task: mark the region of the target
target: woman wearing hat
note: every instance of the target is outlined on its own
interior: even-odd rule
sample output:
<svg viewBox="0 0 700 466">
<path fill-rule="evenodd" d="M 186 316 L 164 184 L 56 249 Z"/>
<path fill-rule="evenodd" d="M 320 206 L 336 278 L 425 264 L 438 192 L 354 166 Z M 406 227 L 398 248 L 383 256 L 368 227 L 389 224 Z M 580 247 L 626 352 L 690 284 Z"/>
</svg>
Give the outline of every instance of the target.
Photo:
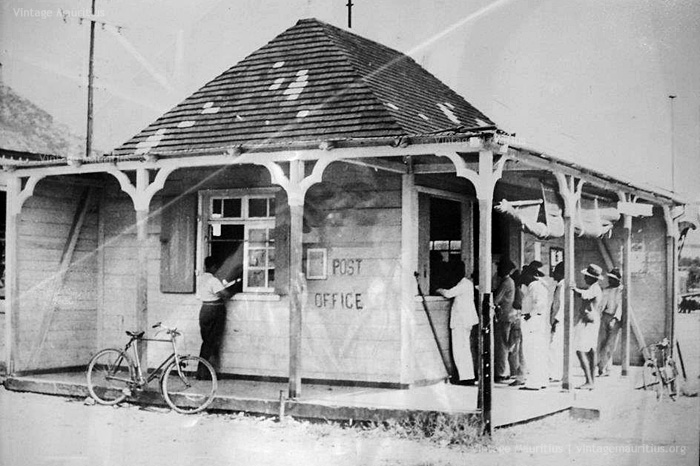
<svg viewBox="0 0 700 466">
<path fill-rule="evenodd" d="M 598 353 L 599 357 L 598 366 L 598 376 L 608 376 L 610 372 L 612 364 L 612 356 L 616 346 L 621 325 L 622 309 L 622 296 L 621 275 L 618 268 L 613 268 L 607 275 L 608 286 L 603 292 L 603 297 L 600 309 L 601 311 L 601 319 L 598 343 Z"/>
<path fill-rule="evenodd" d="M 591 264 L 582 271 L 587 288 L 574 288 L 575 293 L 579 294 L 581 298 L 581 305 L 578 310 L 574 327 L 574 348 L 585 376 L 586 382 L 578 388 L 590 390 L 594 388 L 594 376 L 599 326 L 599 311 L 603 293 L 598 281 L 602 278 L 602 268 L 595 264 Z"/>
</svg>

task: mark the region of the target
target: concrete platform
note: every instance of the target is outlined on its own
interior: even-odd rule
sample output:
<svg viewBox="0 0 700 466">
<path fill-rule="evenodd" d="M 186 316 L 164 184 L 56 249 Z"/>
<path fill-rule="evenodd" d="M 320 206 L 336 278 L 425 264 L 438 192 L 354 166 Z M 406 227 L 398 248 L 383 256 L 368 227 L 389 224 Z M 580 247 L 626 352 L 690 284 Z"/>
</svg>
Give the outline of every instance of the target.
<svg viewBox="0 0 700 466">
<path fill-rule="evenodd" d="M 302 386 L 302 396 L 295 400 L 285 400 L 285 414 L 296 417 L 335 420 L 348 420 L 381 422 L 390 419 L 401 420 L 419 415 L 430 416 L 441 414 L 464 418 L 468 421 L 478 421 L 480 414 L 476 409 L 478 388 L 441 383 L 433 385 L 402 390 L 397 389 L 370 388 L 306 384 Z M 562 391 L 554 386 L 538 392 L 522 391 L 506 385 L 496 385 L 494 391 L 492 420 L 495 427 L 502 427 L 526 422 L 572 409 L 574 394 Z M 280 392 L 286 395 L 287 383 L 282 383 L 229 379 L 219 380 L 219 388 L 211 409 L 215 410 L 267 415 L 278 415 L 280 408 Z M 4 384 L 8 390 L 22 391 L 83 398 L 88 396 L 85 372 L 58 372 L 54 373 L 7 377 Z M 156 382 L 152 382 L 150 387 L 137 397 L 131 398 L 129 402 L 159 405 L 165 405 L 158 390 Z"/>
</svg>

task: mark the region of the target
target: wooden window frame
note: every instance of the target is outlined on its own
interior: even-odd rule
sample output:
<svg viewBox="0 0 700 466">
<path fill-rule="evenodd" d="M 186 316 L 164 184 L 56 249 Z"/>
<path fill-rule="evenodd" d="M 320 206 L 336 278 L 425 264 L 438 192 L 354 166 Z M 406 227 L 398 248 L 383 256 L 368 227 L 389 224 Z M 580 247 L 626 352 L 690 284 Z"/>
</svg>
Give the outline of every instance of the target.
<svg viewBox="0 0 700 466">
<path fill-rule="evenodd" d="M 197 243 L 197 275 L 203 274 L 204 266 L 204 258 L 208 255 L 209 247 L 208 229 L 211 224 L 230 225 L 242 225 L 244 229 L 243 274 L 243 293 L 249 293 L 270 294 L 275 292 L 275 285 L 260 287 L 248 286 L 248 272 L 251 268 L 248 264 L 248 258 L 250 249 L 249 238 L 250 229 L 261 228 L 266 228 L 269 235 L 273 235 L 276 225 L 276 207 L 271 209 L 268 203 L 268 217 L 249 217 L 249 199 L 262 199 L 275 201 L 279 188 L 246 188 L 242 189 L 222 189 L 204 190 L 199 192 L 199 212 L 198 217 L 199 223 Z M 226 217 L 212 218 L 214 199 L 229 199 L 232 198 L 241 198 L 241 208 L 240 217 Z M 278 280 L 277 265 L 273 267 L 262 267 L 266 270 L 275 270 L 275 280 Z M 278 246 L 276 244 L 265 248 L 277 252 Z M 270 278 L 266 274 L 266 281 Z"/>
</svg>

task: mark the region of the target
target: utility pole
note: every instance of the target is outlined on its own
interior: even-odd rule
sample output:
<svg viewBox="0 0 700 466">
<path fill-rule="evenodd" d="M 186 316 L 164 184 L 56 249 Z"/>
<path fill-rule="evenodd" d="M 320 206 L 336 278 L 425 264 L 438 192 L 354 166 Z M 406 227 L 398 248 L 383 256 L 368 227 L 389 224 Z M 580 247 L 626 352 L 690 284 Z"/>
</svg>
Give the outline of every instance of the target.
<svg viewBox="0 0 700 466">
<path fill-rule="evenodd" d="M 80 25 L 84 21 L 88 21 L 90 25 L 89 50 L 88 63 L 88 76 L 87 117 L 87 126 L 86 137 L 85 158 L 91 157 L 93 142 L 93 118 L 94 96 L 94 64 L 95 42 L 95 29 L 97 24 L 100 24 L 103 30 L 108 26 L 120 33 L 122 26 L 113 25 L 99 18 L 96 14 L 96 0 L 91 0 L 91 10 L 90 15 L 73 15 L 67 12 L 62 11 L 60 12 L 66 24 L 70 18 L 77 17 Z"/>
<path fill-rule="evenodd" d="M 677 96 L 675 95 L 669 95 L 668 97 L 670 100 L 671 126 L 671 191 L 674 192 L 676 187 L 675 180 L 675 134 L 674 111 L 674 101 Z"/>
<path fill-rule="evenodd" d="M 348 28 L 352 28 L 352 8 L 354 5 L 352 2 L 352 0 L 348 0 L 348 2 L 346 5 L 348 8 Z"/>
<path fill-rule="evenodd" d="M 93 92 L 94 70 L 94 53 L 95 31 L 95 21 L 91 19 L 90 24 L 89 60 L 88 63 L 88 88 L 87 111 L 87 123 L 86 148 L 85 157 L 90 159 L 92 148 L 93 126 Z M 95 9 L 95 0 L 92 0 L 91 5 L 91 14 L 93 18 L 96 12 Z"/>
</svg>

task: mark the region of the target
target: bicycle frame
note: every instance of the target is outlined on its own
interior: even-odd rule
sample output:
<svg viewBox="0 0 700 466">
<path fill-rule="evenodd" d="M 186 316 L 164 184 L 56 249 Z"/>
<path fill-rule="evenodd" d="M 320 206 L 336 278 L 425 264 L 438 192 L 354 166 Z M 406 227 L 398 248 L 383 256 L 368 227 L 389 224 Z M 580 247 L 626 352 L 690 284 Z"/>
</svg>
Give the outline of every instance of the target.
<svg viewBox="0 0 700 466">
<path fill-rule="evenodd" d="M 178 374 L 182 381 L 188 386 L 190 386 L 180 367 L 180 357 L 176 347 L 175 339 L 176 335 L 170 334 L 170 340 L 139 337 L 131 337 L 130 341 L 125 345 L 124 350 L 125 354 L 129 354 L 129 348 L 132 348 L 133 357 L 136 368 L 136 378 L 135 382 L 139 388 L 147 385 L 161 373 L 164 368 L 174 360 L 175 361 Z M 166 343 L 170 342 L 174 351 L 154 370 L 144 378 L 140 358 L 139 344 L 133 344 L 141 341 L 146 341 Z"/>
</svg>

